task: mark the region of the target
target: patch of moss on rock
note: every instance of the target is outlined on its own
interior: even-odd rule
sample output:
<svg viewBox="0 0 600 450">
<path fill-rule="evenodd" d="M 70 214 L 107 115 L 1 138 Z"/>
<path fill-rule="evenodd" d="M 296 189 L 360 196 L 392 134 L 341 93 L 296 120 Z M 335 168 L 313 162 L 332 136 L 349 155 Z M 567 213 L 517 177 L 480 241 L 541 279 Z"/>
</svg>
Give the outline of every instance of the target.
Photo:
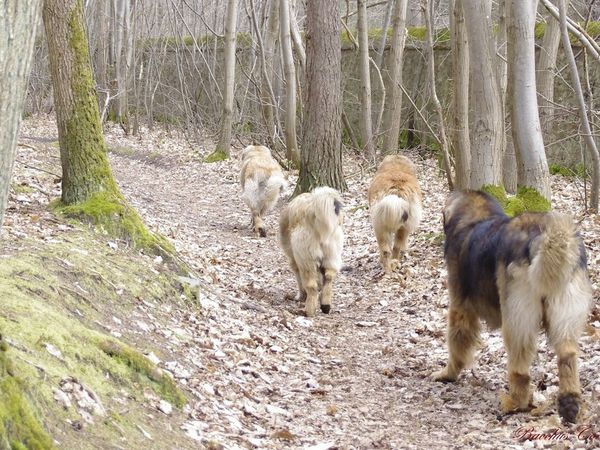
<svg viewBox="0 0 600 450">
<path fill-rule="evenodd" d="M 146 378 L 152 382 L 153 387 L 161 397 L 179 407 L 185 406 L 186 398 L 178 388 L 173 380 L 165 373 L 161 371 L 149 360 L 139 352 L 128 346 L 112 340 L 105 340 L 98 343 L 99 348 L 113 358 L 129 367 L 136 373 Z"/>
<path fill-rule="evenodd" d="M 15 374 L 15 369 L 8 355 L 8 347 L 0 335 L 0 448 L 15 450 L 19 449 L 40 450 L 47 450 L 55 448 L 51 439 L 38 419 L 39 413 L 33 406 L 24 384 Z"/>
<path fill-rule="evenodd" d="M 227 152 L 221 149 L 217 149 L 214 151 L 206 157 L 204 161 L 207 163 L 211 163 L 220 162 L 228 159 L 228 155 Z"/>
<path fill-rule="evenodd" d="M 92 195 L 86 202 L 70 205 L 66 205 L 60 202 L 53 202 L 52 206 L 56 212 L 68 217 L 91 223 L 102 228 L 108 233 L 116 237 L 129 241 L 137 248 L 147 249 L 158 253 L 173 254 L 175 250 L 171 243 L 162 236 L 149 231 L 134 208 L 130 206 L 120 194 L 109 192 L 100 192 Z"/>
</svg>

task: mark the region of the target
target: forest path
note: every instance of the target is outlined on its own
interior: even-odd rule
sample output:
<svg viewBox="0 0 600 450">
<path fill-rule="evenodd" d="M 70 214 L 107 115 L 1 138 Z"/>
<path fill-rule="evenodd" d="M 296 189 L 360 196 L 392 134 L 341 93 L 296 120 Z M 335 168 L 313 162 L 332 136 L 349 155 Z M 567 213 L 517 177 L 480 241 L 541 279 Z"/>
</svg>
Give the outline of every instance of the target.
<svg viewBox="0 0 600 450">
<path fill-rule="evenodd" d="M 536 415 L 527 413 L 501 417 L 498 413 L 498 395 L 505 387 L 505 357 L 499 332 L 484 333 L 483 347 L 472 370 L 466 371 L 456 384 L 442 384 L 430 381 L 429 374 L 443 366 L 447 357 L 445 342 L 447 294 L 442 249 L 441 208 L 447 192 L 435 159 L 424 159 L 412 153 L 424 195 L 424 216 L 419 231 L 409 239 L 410 250 L 397 273 L 383 277 L 367 209 L 366 192 L 373 170 L 362 170 L 357 158 L 347 158 L 345 170 L 350 190 L 343 194 L 345 213 L 344 268 L 335 282 L 331 314 L 308 319 L 301 315 L 303 304 L 284 298 L 296 291 L 295 280 L 277 243 L 277 217 L 287 195 L 267 218 L 268 238 L 256 238 L 249 228 L 250 216 L 240 197 L 238 178 L 240 148 L 232 150 L 232 160 L 208 165 L 200 161 L 212 148 L 192 149 L 179 134 L 144 130 L 140 137 L 127 137 L 114 126 L 106 132 L 112 167 L 123 193 L 151 227 L 169 237 L 181 255 L 207 287 L 200 297 L 200 308 L 172 309 L 167 326 L 157 326 L 148 337 L 148 346 L 157 345 L 163 361 L 158 364 L 169 371 L 192 393 L 185 422 L 172 425 L 211 448 L 298 448 L 327 449 L 416 448 L 522 448 L 517 436 L 521 427 L 530 427 L 541 433 L 559 425 L 553 404 L 558 383 L 554 358 L 542 338 L 532 372 L 533 380 L 543 388 L 535 397 L 541 408 Z M 584 423 L 598 421 L 599 406 L 594 401 L 600 391 L 596 373 L 600 363 L 597 337 L 582 338 L 581 378 L 589 408 Z M 576 212 L 578 189 L 563 179 L 553 178 L 554 190 L 562 192 L 557 208 Z M 599 245 L 598 220 L 584 217 L 581 225 L 586 244 Z M 567 434 L 568 445 L 590 446 L 571 429 Z M 592 280 L 598 280 L 598 254 L 591 256 Z M 147 310 L 147 321 L 152 321 L 153 311 Z M 295 175 L 290 174 L 290 194 Z"/>
</svg>

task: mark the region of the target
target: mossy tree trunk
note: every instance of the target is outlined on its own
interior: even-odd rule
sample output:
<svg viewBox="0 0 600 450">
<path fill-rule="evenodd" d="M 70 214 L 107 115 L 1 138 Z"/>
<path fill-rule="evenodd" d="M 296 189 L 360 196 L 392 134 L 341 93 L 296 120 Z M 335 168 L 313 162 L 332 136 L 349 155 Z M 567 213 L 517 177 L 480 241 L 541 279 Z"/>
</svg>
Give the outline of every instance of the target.
<svg viewBox="0 0 600 450">
<path fill-rule="evenodd" d="M 63 213 L 96 223 L 114 235 L 131 240 L 135 246 L 157 250 L 164 253 L 172 252 L 172 246 L 163 238 L 148 231 L 137 213 L 125 200 L 119 191 L 110 167 L 102 130 L 84 20 L 83 0 L 44 0 L 43 17 L 47 40 L 59 139 L 62 170 L 62 192 L 60 209 Z"/>
<path fill-rule="evenodd" d="M 304 137 L 301 155 L 301 167 L 295 194 L 309 191 L 318 186 L 328 186 L 344 191 L 346 187 L 342 167 L 341 126 L 342 99 L 341 92 L 341 46 L 339 1 L 335 0 L 309 0 L 307 4 L 307 37 L 307 59 L 305 96 Z"/>
<path fill-rule="evenodd" d="M 16 148 L 18 131 L 21 123 L 21 116 L 30 70 L 33 48 L 42 4 L 41 0 L 25 2 L 21 0 L 8 0 L 0 4 L 0 72 L 0 114 L 1 121 L 0 136 L 0 224 L 1 226 L 8 198 Z"/>
<path fill-rule="evenodd" d="M 234 93 L 235 89 L 235 63 L 236 41 L 237 5 L 237 0 L 228 0 L 226 13 L 224 63 L 223 69 L 224 73 L 224 82 L 222 111 L 220 125 L 219 141 L 213 153 L 207 157 L 207 162 L 213 162 L 229 158 L 232 133 Z"/>
<path fill-rule="evenodd" d="M 85 26 L 82 0 L 45 0 L 43 15 L 49 52 L 49 59 L 58 129 L 62 170 L 62 202 L 68 205 L 84 202 L 98 192 L 117 192 L 117 187 L 110 169 L 101 125 Z"/>
</svg>

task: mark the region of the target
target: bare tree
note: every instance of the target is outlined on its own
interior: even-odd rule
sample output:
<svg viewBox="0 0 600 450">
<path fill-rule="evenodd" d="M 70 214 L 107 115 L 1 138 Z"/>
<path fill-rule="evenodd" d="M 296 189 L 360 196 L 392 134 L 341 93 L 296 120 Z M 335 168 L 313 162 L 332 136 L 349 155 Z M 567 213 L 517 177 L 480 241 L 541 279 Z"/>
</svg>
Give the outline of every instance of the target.
<svg viewBox="0 0 600 450">
<path fill-rule="evenodd" d="M 537 66 L 538 70 L 537 75 L 537 85 L 539 110 L 542 133 L 546 139 L 548 135 L 552 126 L 554 115 L 554 81 L 556 74 L 556 63 L 560 39 L 560 28 L 558 20 L 551 19 L 549 12 L 546 24 L 543 40 L 540 47 Z"/>
<path fill-rule="evenodd" d="M 391 52 L 388 65 L 387 78 L 386 77 L 388 98 L 386 102 L 387 107 L 383 119 L 383 132 L 384 136 L 383 149 L 383 154 L 389 154 L 397 151 L 399 134 L 400 134 L 400 120 L 402 101 L 402 80 L 403 56 L 405 43 L 406 27 L 406 13 L 408 0 L 395 0 L 395 4 L 393 14 L 393 32 L 391 46 Z"/>
<path fill-rule="evenodd" d="M 341 137 L 341 50 L 339 1 L 335 0 L 307 0 L 306 54 L 307 58 L 305 97 L 306 112 L 304 118 L 304 137 L 301 155 L 301 167 L 295 193 L 307 192 L 318 186 L 328 186 L 341 190 L 347 189 L 343 175 Z"/>
<path fill-rule="evenodd" d="M 508 30 L 508 72 L 511 112 L 512 135 L 517 158 L 518 185 L 534 189 L 549 201 L 551 197 L 548 169 L 538 111 L 535 77 L 535 38 L 534 34 L 537 0 L 507 0 L 509 25 Z"/>
<path fill-rule="evenodd" d="M 499 90 L 492 51 L 491 0 L 463 0 L 463 10 L 469 45 L 470 100 L 471 116 L 470 130 L 471 136 L 471 160 L 470 187 L 476 189 L 486 185 L 502 185 L 503 127 L 502 106 L 500 100 Z"/>
<path fill-rule="evenodd" d="M 0 7 L 0 15 L 2 22 L 0 29 L 0 66 L 3 72 L 0 78 L 0 114 L 2 125 L 0 132 L 0 226 L 2 225 L 4 213 L 6 208 L 17 143 L 17 137 L 21 121 L 21 117 L 27 85 L 42 4 L 41 0 L 25 2 L 21 0 L 6 0 Z"/>
<path fill-rule="evenodd" d="M 452 101 L 452 126 L 453 130 L 452 137 L 455 158 L 456 186 L 459 190 L 468 188 L 470 183 L 471 157 L 469 126 L 469 56 L 468 43 L 464 19 L 462 0 L 454 0 L 451 10 L 451 35 L 452 69 L 454 87 Z"/>
<path fill-rule="evenodd" d="M 222 112 L 220 122 L 219 141 L 214 151 L 206 159 L 207 162 L 217 161 L 229 158 L 232 133 L 234 93 L 235 89 L 235 61 L 236 41 L 237 33 L 236 29 L 237 15 L 237 0 L 228 0 L 226 14 L 224 61 L 223 65 L 224 75 L 224 82 Z"/>
<path fill-rule="evenodd" d="M 374 148 L 372 126 L 371 86 L 370 75 L 370 66 L 367 11 L 366 6 L 366 0 L 357 0 L 358 14 L 357 28 L 359 45 L 360 86 L 361 118 L 360 125 L 362 144 L 367 158 L 373 160 L 375 155 Z"/>
<path fill-rule="evenodd" d="M 435 65 L 432 18 L 433 14 L 432 4 L 427 0 L 421 0 L 421 4 L 425 20 L 425 26 L 427 31 L 426 36 L 426 44 L 428 71 L 428 77 L 430 96 L 432 102 L 438 119 L 439 141 L 441 149 L 443 161 L 443 166 L 446 173 L 446 177 L 449 189 L 454 190 L 454 183 L 452 175 L 450 159 L 444 123 L 444 116 L 441 104 L 438 98 L 435 83 Z"/>
<path fill-rule="evenodd" d="M 281 0 L 279 9 L 280 11 L 280 40 L 282 51 L 286 88 L 286 105 L 285 126 L 286 148 L 286 158 L 294 163 L 294 165 L 299 165 L 299 157 L 296 133 L 296 73 L 292 51 L 291 24 L 289 5 L 289 0 Z"/>
<path fill-rule="evenodd" d="M 562 38 L 562 45 L 569 65 L 572 83 L 574 88 L 578 103 L 581 122 L 583 129 L 583 136 L 593 163 L 592 184 L 590 196 L 590 207 L 594 212 L 598 213 L 599 203 L 600 175 L 600 156 L 593 137 L 587 114 L 585 101 L 577 68 L 571 45 L 567 28 L 566 4 L 566 0 L 559 0 L 560 22 L 560 26 Z"/>
</svg>

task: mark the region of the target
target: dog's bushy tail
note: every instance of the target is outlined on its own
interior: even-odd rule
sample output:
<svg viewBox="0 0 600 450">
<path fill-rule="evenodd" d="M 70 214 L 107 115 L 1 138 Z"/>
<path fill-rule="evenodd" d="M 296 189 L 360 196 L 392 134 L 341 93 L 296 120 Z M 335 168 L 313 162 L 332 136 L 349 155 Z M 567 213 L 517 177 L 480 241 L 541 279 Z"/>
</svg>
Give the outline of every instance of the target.
<svg viewBox="0 0 600 450">
<path fill-rule="evenodd" d="M 390 194 L 382 198 L 373 205 L 371 215 L 374 228 L 377 230 L 384 228 L 394 232 L 406 223 L 409 218 L 410 210 L 410 205 L 408 201 L 396 195 Z"/>
<path fill-rule="evenodd" d="M 242 197 L 244 201 L 253 212 L 257 214 L 265 214 L 265 206 L 272 202 L 269 200 L 276 200 L 287 184 L 285 178 L 280 174 L 274 174 L 270 176 L 266 174 L 259 173 L 254 177 L 246 180 L 244 186 Z"/>
<path fill-rule="evenodd" d="M 316 228 L 321 235 L 326 237 L 331 235 L 342 221 L 342 203 L 338 193 L 335 189 L 328 187 L 318 187 L 312 191 L 315 217 L 315 222 Z"/>
<path fill-rule="evenodd" d="M 547 226 L 537 238 L 532 242 L 531 251 L 533 258 L 530 268 L 530 272 L 537 284 L 549 292 L 554 292 L 564 286 L 571 278 L 574 271 L 581 259 L 580 239 L 577 234 L 573 220 L 570 216 L 556 213 L 549 213 Z"/>
</svg>

